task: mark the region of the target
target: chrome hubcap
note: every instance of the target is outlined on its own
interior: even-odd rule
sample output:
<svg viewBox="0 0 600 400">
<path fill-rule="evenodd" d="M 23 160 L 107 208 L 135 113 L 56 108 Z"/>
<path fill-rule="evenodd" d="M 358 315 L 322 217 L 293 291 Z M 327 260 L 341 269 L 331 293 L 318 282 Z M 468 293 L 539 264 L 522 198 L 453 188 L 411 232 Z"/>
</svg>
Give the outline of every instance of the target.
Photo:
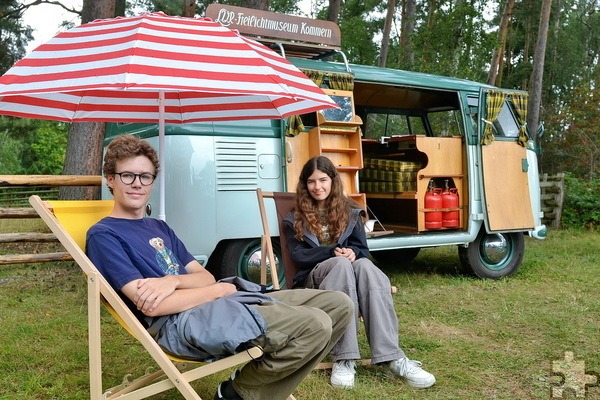
<svg viewBox="0 0 600 400">
<path fill-rule="evenodd" d="M 508 242 L 504 235 L 498 234 L 492 234 L 487 236 L 482 244 L 481 250 L 482 254 L 482 258 L 488 263 L 493 264 L 498 264 L 502 262 L 508 255 Z"/>
</svg>

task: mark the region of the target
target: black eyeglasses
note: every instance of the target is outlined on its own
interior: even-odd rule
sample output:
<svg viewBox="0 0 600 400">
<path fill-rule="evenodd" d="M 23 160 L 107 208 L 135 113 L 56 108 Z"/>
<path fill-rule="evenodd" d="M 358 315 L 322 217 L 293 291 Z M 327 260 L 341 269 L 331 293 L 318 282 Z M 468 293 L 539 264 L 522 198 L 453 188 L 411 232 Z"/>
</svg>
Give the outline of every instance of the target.
<svg viewBox="0 0 600 400">
<path fill-rule="evenodd" d="M 151 185 L 154 181 L 156 177 L 156 175 L 148 173 L 137 174 L 130 172 L 123 172 L 119 173 L 115 173 L 115 175 L 119 175 L 120 179 L 122 183 L 128 185 L 133 184 L 137 177 L 139 177 L 140 182 L 143 186 L 147 186 Z"/>
</svg>

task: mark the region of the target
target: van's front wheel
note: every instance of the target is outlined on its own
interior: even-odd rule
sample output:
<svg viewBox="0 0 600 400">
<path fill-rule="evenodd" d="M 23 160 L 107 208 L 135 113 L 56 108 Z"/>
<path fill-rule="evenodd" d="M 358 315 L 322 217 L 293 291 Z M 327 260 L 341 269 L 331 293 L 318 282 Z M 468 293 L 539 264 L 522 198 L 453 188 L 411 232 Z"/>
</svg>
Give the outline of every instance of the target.
<svg viewBox="0 0 600 400">
<path fill-rule="evenodd" d="M 483 227 L 475 241 L 467 247 L 459 247 L 458 251 L 461 264 L 480 278 L 497 279 L 511 275 L 516 272 L 522 262 L 524 251 L 524 238 L 522 233 L 487 233 Z"/>
<path fill-rule="evenodd" d="M 239 276 L 245 279 L 256 283 L 260 283 L 261 242 L 260 238 L 253 239 L 233 240 L 220 244 L 216 252 L 214 262 L 212 255 L 211 257 L 209 269 L 215 276 L 218 279 L 231 276 Z M 279 239 L 273 237 L 272 241 L 276 263 L 277 263 L 280 287 L 285 287 L 285 274 L 283 268 Z M 267 268 L 267 278 L 268 288 L 272 288 L 272 282 L 270 268 Z"/>
</svg>

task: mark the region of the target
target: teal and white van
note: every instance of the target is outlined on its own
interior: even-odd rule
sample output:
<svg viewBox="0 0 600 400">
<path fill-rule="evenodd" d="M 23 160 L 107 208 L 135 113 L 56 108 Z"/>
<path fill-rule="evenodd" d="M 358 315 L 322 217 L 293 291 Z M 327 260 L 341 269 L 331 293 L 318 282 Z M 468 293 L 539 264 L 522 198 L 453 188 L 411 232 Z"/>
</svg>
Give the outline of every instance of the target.
<svg viewBox="0 0 600 400">
<path fill-rule="evenodd" d="M 294 191 L 301 166 L 313 155 L 326 155 L 337 165 L 348 193 L 368 210 L 369 247 L 376 260 L 402 268 L 402 263 L 412 260 L 422 248 L 450 245 L 457 247 L 461 263 L 479 277 L 496 279 L 514 273 L 522 262 L 525 244 L 524 235 L 543 240 L 547 232 L 541 221 L 540 193 L 536 146 L 527 131 L 525 119 L 527 97 L 525 92 L 500 89 L 485 84 L 440 76 L 360 65 L 324 60 L 339 50 L 331 46 L 309 47 L 310 53 L 296 43 L 289 45 L 277 41 L 276 46 L 288 54 L 287 58 L 327 91 L 342 108 L 279 120 L 263 120 L 167 125 L 165 129 L 165 202 L 166 220 L 182 239 L 194 256 L 218 277 L 236 275 L 258 282 L 259 274 L 262 227 L 256 193 L 257 187 L 267 191 Z M 108 124 L 106 143 L 120 134 L 137 134 L 158 146 L 158 127 L 153 124 Z M 276 258 L 281 260 L 274 206 L 268 204 Z M 158 210 L 158 187 L 149 205 L 149 210 Z M 280 284 L 284 283 L 284 270 L 280 265 Z M 266 13 L 274 19 L 278 14 Z"/>
</svg>

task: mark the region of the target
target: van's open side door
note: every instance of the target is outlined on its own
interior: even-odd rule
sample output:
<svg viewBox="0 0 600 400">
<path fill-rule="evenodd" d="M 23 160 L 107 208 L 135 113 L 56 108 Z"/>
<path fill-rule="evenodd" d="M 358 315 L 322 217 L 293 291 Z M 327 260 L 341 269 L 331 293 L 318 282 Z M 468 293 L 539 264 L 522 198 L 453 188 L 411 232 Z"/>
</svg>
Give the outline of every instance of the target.
<svg viewBox="0 0 600 400">
<path fill-rule="evenodd" d="M 489 143 L 480 145 L 481 152 L 480 173 L 483 178 L 480 183 L 485 216 L 485 223 L 488 231 L 528 230 L 534 228 L 534 221 L 530 197 L 528 175 L 527 149 L 518 143 L 518 137 L 519 125 L 509 101 L 509 95 L 504 100 L 496 119 L 493 112 L 487 109 L 488 96 L 495 96 L 503 91 L 497 90 L 492 91 L 481 89 L 480 94 L 479 108 L 478 135 L 479 143 L 482 143 L 482 138 L 486 125 L 491 125 L 493 132 L 494 139 Z"/>
</svg>

